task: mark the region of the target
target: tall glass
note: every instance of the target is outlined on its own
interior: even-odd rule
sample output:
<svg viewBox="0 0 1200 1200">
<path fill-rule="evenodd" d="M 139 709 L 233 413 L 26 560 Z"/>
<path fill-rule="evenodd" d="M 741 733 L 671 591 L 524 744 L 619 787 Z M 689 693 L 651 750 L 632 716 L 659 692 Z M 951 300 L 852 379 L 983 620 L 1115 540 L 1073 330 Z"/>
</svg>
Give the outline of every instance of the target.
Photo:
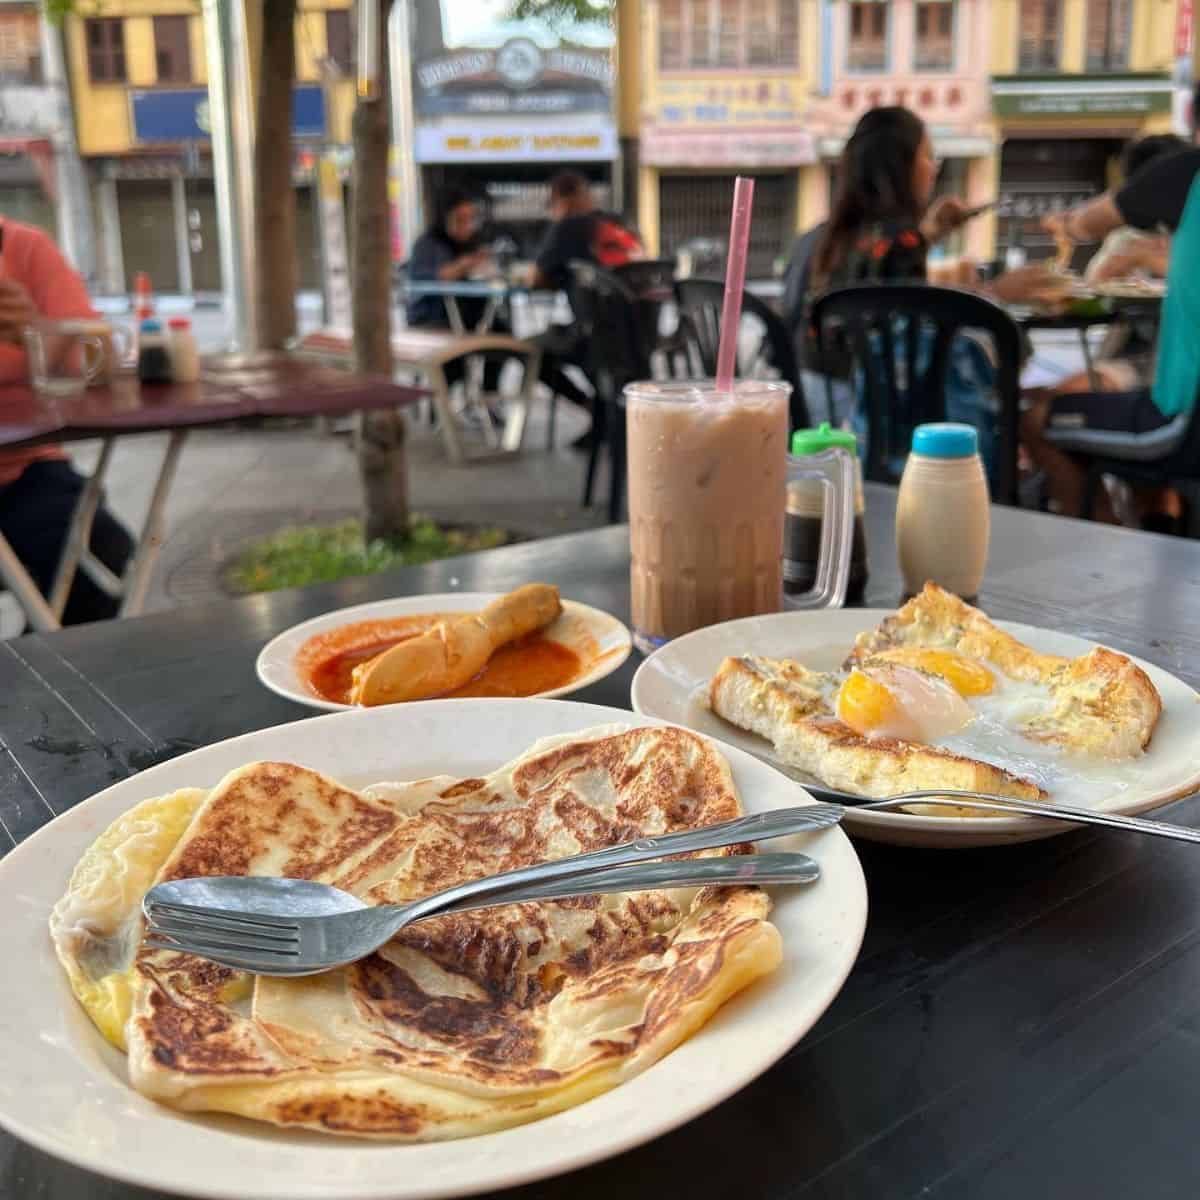
<svg viewBox="0 0 1200 1200">
<path fill-rule="evenodd" d="M 782 589 L 781 556 L 786 487 L 789 384 L 749 380 L 736 383 L 732 392 L 718 393 L 713 381 L 645 382 L 626 387 L 632 606 L 635 644 L 646 654 L 674 637 L 724 620 L 780 611 Z"/>
</svg>

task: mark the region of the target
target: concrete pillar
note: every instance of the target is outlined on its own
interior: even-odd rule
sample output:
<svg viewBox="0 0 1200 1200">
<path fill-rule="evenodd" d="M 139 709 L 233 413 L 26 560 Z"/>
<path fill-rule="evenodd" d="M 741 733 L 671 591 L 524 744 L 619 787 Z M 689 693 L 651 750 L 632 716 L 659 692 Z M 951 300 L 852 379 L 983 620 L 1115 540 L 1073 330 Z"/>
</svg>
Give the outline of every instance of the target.
<svg viewBox="0 0 1200 1200">
<path fill-rule="evenodd" d="M 96 196 L 100 253 L 100 289 L 103 293 L 113 295 L 127 291 L 126 284 L 116 182 L 114 178 L 99 178 L 96 184 Z"/>
<path fill-rule="evenodd" d="M 638 225 L 647 254 L 651 257 L 658 257 L 660 250 L 660 214 L 659 173 L 657 168 L 642 165 L 639 169 L 638 184 Z"/>
<path fill-rule="evenodd" d="M 253 306 L 255 290 L 253 162 L 254 122 L 245 0 L 202 0 L 208 67 L 208 85 L 219 244 L 227 327 L 228 349 L 253 354 L 258 348 Z"/>
<path fill-rule="evenodd" d="M 798 173 L 797 232 L 802 233 L 822 221 L 828 216 L 829 206 L 829 175 L 827 165 L 819 162 L 801 167 Z"/>
<path fill-rule="evenodd" d="M 995 152 L 988 156 L 975 158 L 968 161 L 966 175 L 966 199 L 968 204 L 973 205 L 984 203 L 995 198 L 999 188 L 1000 149 L 997 145 Z M 964 252 L 970 257 L 981 263 L 991 261 L 995 256 L 997 223 L 994 211 L 990 210 L 966 224 L 964 240 Z"/>
<path fill-rule="evenodd" d="M 419 169 L 415 160 L 415 127 L 412 103 L 409 3 L 392 3 L 387 33 L 387 48 L 389 55 L 392 157 L 391 166 L 397 185 L 403 254 L 407 259 L 424 226 Z"/>
<path fill-rule="evenodd" d="M 170 179 L 174 230 L 180 291 L 186 295 L 192 295 L 194 290 L 191 259 L 190 236 L 187 214 L 187 201 L 184 175 L 175 173 Z"/>
</svg>

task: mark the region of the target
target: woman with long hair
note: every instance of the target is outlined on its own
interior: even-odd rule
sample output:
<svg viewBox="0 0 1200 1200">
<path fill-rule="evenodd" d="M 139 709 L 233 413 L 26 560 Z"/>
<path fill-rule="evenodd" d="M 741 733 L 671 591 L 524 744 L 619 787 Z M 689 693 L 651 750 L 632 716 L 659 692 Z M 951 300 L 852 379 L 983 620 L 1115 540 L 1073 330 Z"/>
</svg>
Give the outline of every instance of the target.
<svg viewBox="0 0 1200 1200">
<path fill-rule="evenodd" d="M 961 198 L 946 196 L 932 200 L 939 168 L 923 121 L 901 105 L 871 109 L 861 118 L 842 152 L 836 194 L 828 221 L 815 241 L 803 291 L 809 300 L 825 291 L 872 282 L 926 282 L 928 249 L 967 220 L 971 212 Z M 985 462 L 994 443 L 992 388 L 995 370 L 986 350 L 975 339 L 962 334 L 952 345 L 946 380 L 946 405 L 949 418 L 968 421 L 979 427 Z M 1008 273 L 988 284 L 980 284 L 973 268 L 964 263 L 950 282 L 1007 302 L 1032 300 L 1053 289 L 1054 280 L 1046 268 L 1034 264 Z M 807 361 L 834 374 L 834 365 L 815 363 L 810 353 Z"/>
</svg>

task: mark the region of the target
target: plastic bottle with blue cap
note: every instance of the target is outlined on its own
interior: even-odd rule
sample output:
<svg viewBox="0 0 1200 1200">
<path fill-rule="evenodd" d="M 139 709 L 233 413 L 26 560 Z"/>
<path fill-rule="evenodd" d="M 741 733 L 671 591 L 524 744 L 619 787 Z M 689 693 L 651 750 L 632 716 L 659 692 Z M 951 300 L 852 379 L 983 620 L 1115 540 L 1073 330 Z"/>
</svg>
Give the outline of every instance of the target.
<svg viewBox="0 0 1200 1200">
<path fill-rule="evenodd" d="M 918 426 L 913 432 L 912 449 L 902 476 L 897 503 L 896 528 L 897 553 L 906 596 L 918 593 L 930 580 L 967 600 L 977 596 L 986 568 L 990 531 L 990 507 L 986 477 L 978 449 L 978 434 L 974 426 L 952 423 L 932 423 Z"/>
</svg>

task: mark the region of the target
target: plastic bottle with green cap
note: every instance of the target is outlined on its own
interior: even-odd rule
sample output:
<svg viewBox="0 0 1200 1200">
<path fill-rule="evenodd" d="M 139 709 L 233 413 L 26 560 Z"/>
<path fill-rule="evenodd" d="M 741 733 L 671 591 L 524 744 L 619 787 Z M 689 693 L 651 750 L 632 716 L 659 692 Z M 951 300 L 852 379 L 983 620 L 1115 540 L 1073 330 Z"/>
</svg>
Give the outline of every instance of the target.
<svg viewBox="0 0 1200 1200">
<path fill-rule="evenodd" d="M 785 518 L 783 576 L 785 593 L 803 593 L 814 587 L 820 552 L 824 497 L 819 481 L 789 481 Z M 848 451 L 855 459 L 855 516 L 846 602 L 851 605 L 861 603 L 868 577 L 862 477 L 857 455 L 857 440 L 853 432 L 833 427 L 826 421 L 815 428 L 795 430 L 791 439 L 791 455 L 796 458 L 814 455 L 836 448 Z"/>
<path fill-rule="evenodd" d="M 932 423 L 918 426 L 913 432 L 911 453 L 904 468 L 897 501 L 896 538 L 899 564 L 907 596 L 918 593 L 929 581 L 968 600 L 977 596 L 986 568 L 990 529 L 990 509 L 986 477 L 978 449 L 978 435 L 974 426 L 952 423 Z"/>
</svg>

